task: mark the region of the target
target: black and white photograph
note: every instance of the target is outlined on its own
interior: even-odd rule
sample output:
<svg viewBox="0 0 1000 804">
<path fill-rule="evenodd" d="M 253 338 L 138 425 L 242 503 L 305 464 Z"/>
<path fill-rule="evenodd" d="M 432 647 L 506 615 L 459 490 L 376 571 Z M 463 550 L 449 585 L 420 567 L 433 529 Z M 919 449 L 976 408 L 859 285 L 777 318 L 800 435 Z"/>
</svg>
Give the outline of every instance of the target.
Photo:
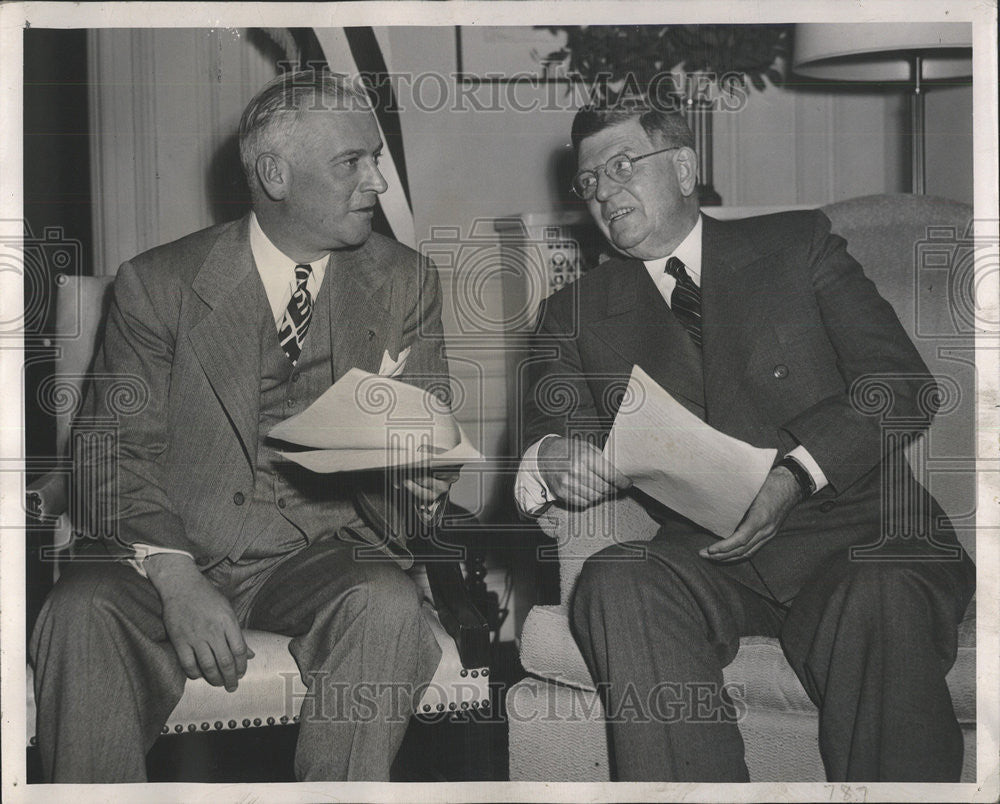
<svg viewBox="0 0 1000 804">
<path fill-rule="evenodd" d="M 1000 292 L 996 3 L 916 2 L 410 2 L 396 3 L 6 3 L 0 6 L 0 395 L 0 606 L 3 799 L 10 801 L 790 801 L 996 801 L 1000 793 Z"/>
</svg>

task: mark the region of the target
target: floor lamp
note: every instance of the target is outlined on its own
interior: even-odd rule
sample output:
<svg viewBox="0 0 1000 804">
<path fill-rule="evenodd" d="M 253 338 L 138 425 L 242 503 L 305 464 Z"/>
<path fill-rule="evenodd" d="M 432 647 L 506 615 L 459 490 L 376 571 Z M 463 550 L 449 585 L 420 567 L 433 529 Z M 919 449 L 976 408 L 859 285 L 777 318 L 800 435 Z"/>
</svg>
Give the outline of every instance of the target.
<svg viewBox="0 0 1000 804">
<path fill-rule="evenodd" d="M 925 194 L 925 157 L 924 94 L 930 84 L 968 78 L 972 73 L 972 31 L 970 23 L 810 23 L 795 25 L 793 71 L 800 76 L 835 82 L 866 82 L 870 84 L 896 83 L 908 85 L 910 92 L 911 177 L 913 194 Z"/>
</svg>

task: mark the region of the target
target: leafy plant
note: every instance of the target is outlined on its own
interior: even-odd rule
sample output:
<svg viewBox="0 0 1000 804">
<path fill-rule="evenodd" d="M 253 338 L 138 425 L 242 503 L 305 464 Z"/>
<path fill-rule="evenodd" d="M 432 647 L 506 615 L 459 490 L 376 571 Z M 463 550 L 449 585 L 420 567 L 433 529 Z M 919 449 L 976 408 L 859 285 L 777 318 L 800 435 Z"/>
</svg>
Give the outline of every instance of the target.
<svg viewBox="0 0 1000 804">
<path fill-rule="evenodd" d="M 765 76 L 778 86 L 784 78 L 775 65 L 777 59 L 787 54 L 791 25 L 684 25 L 662 26 L 635 26 L 541 26 L 554 33 L 564 32 L 568 39 L 562 48 L 547 55 L 544 60 L 550 64 L 563 62 L 568 58 L 568 72 L 578 74 L 589 83 L 637 82 L 641 91 L 645 90 L 655 76 L 670 72 L 694 73 L 699 72 L 716 74 L 721 89 L 747 78 L 758 91 L 766 88 Z"/>
</svg>

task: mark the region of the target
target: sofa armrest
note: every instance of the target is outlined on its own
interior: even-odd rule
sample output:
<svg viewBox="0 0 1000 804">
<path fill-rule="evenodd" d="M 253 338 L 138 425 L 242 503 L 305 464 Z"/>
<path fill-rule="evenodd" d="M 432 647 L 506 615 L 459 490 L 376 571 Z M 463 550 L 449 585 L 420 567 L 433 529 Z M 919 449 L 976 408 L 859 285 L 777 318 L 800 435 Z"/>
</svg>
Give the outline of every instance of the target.
<svg viewBox="0 0 1000 804">
<path fill-rule="evenodd" d="M 67 484 L 68 478 L 67 474 L 58 470 L 51 470 L 26 487 L 26 510 L 29 515 L 39 520 L 53 520 L 66 512 L 68 504 Z"/>
<path fill-rule="evenodd" d="M 560 599 L 563 606 L 568 604 L 585 560 L 595 553 L 613 544 L 634 541 L 649 541 L 660 527 L 633 496 L 627 494 L 601 502 L 584 510 L 571 510 L 558 504 L 551 506 L 538 517 L 538 523 L 545 534 L 556 542 L 555 548 L 544 548 L 540 553 L 540 560 L 558 560 L 560 568 Z"/>
</svg>

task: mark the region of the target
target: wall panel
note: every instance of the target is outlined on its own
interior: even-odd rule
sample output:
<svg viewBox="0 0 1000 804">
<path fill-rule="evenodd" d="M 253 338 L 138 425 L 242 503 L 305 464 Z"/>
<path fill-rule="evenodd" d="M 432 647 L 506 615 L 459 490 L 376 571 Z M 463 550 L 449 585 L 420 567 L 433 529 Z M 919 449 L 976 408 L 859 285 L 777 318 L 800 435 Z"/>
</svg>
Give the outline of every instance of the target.
<svg viewBox="0 0 1000 804">
<path fill-rule="evenodd" d="M 233 137 L 242 109 L 257 88 L 276 74 L 270 60 L 247 41 L 246 32 L 235 29 L 101 29 L 88 32 L 91 111 L 90 119 L 96 274 L 114 274 L 122 261 L 144 250 L 242 213 L 241 195 L 237 190 L 238 161 Z"/>
</svg>

